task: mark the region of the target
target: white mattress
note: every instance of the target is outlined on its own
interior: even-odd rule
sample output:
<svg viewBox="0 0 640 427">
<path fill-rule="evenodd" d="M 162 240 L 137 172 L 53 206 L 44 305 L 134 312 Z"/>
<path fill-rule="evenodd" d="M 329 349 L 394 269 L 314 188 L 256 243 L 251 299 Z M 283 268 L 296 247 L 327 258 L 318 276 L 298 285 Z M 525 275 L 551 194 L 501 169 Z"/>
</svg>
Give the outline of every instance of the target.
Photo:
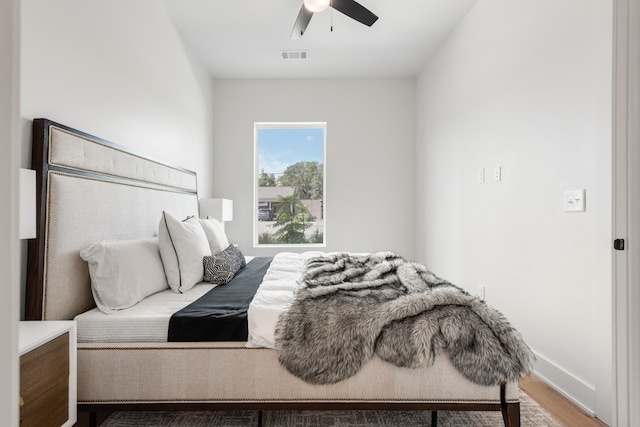
<svg viewBox="0 0 640 427">
<path fill-rule="evenodd" d="M 132 307 L 109 314 L 105 314 L 96 308 L 76 316 L 78 342 L 167 342 L 169 321 L 173 313 L 177 312 L 197 299 L 216 286 L 204 281 L 183 294 L 176 293 L 168 289 L 149 296 Z"/>
</svg>

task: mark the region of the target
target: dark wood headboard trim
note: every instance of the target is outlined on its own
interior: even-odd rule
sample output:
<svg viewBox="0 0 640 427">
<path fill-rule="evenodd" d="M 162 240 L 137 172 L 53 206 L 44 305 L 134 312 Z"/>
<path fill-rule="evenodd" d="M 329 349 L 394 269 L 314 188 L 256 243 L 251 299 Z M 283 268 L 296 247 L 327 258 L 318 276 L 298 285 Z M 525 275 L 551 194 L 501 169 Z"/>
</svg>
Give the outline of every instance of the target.
<svg viewBox="0 0 640 427">
<path fill-rule="evenodd" d="M 134 184 L 138 186 L 164 190 L 174 192 L 197 195 L 197 189 L 191 190 L 126 178 L 62 167 L 49 164 L 49 156 L 51 128 L 55 127 L 71 134 L 79 136 L 92 142 L 116 149 L 122 152 L 193 175 L 195 180 L 196 173 L 143 155 L 120 145 L 55 122 L 47 119 L 33 119 L 32 150 L 32 167 L 36 172 L 36 192 L 37 196 L 36 207 L 36 221 L 37 227 L 36 238 L 28 241 L 26 290 L 25 301 L 25 320 L 43 320 L 44 281 L 45 271 L 45 248 L 46 242 L 47 200 L 48 176 L 50 171 L 62 172 L 69 174 L 96 178 L 105 181 Z"/>
<path fill-rule="evenodd" d="M 46 209 L 46 194 L 48 170 L 48 157 L 49 125 L 53 122 L 43 119 L 37 119 L 33 121 L 32 146 L 32 167 L 36 172 L 36 238 L 28 241 L 26 292 L 25 299 L 25 320 L 42 320 L 44 271 L 44 257 Z"/>
</svg>

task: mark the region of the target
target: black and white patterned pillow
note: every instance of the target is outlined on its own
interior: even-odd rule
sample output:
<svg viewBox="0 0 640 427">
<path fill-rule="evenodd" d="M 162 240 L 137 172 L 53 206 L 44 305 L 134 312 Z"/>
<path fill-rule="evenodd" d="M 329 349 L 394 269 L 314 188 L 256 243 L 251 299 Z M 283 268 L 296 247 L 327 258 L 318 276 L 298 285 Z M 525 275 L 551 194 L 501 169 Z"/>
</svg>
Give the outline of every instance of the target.
<svg viewBox="0 0 640 427">
<path fill-rule="evenodd" d="M 204 270 L 204 280 L 214 284 L 226 284 L 234 277 L 237 271 L 246 266 L 246 262 L 243 253 L 235 246 L 230 244 L 224 251 L 212 256 L 206 256 L 203 258 Z"/>
</svg>

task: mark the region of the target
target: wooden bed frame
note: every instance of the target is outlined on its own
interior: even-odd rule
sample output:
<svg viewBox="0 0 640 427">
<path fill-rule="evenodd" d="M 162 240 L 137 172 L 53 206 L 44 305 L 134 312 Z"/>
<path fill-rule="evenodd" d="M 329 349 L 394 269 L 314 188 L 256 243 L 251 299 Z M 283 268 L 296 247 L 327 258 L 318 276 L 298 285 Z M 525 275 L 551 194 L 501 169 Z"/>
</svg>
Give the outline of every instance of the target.
<svg viewBox="0 0 640 427">
<path fill-rule="evenodd" d="M 433 424 L 438 411 L 502 411 L 505 426 L 520 426 L 520 410 L 517 382 L 491 387 L 480 386 L 465 379 L 453 366 L 446 355 L 438 356 L 433 367 L 421 369 L 400 368 L 374 358 L 354 377 L 334 385 L 311 385 L 290 374 L 279 364 L 275 349 L 247 349 L 243 343 L 78 343 L 78 410 L 91 412 L 95 422 L 95 412 L 119 410 L 292 410 L 315 409 L 418 410 L 433 411 Z M 164 209 L 177 217 L 198 214 L 197 174 L 138 154 L 118 145 L 46 119 L 34 119 L 33 124 L 33 167 L 36 171 L 38 191 L 37 211 L 38 227 L 37 238 L 29 242 L 26 305 L 26 320 L 68 320 L 94 307 L 87 266 L 77 253 L 95 241 L 151 237 L 156 233 L 161 213 Z"/>
</svg>

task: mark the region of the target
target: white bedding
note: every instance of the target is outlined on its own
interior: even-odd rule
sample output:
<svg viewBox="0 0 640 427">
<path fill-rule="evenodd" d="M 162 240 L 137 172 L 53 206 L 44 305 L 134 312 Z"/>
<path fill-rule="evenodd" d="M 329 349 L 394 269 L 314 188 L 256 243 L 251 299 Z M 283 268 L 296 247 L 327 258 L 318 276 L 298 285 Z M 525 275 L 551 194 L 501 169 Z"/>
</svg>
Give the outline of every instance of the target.
<svg viewBox="0 0 640 427">
<path fill-rule="evenodd" d="M 299 285 L 298 281 L 303 272 L 303 268 L 307 260 L 313 257 L 324 255 L 324 252 L 310 251 L 299 254 L 287 252 L 278 253 L 274 258 L 269 269 L 264 278 L 262 283 L 249 307 L 248 314 L 248 326 L 249 334 L 246 346 L 252 348 L 276 348 L 274 336 L 276 324 L 279 316 L 293 302 L 295 291 Z"/>
<path fill-rule="evenodd" d="M 199 298 L 215 286 L 204 281 L 187 292 L 179 294 L 168 289 L 149 296 L 132 307 L 109 314 L 105 314 L 95 308 L 76 317 L 78 342 L 167 342 L 169 320 L 173 314 Z M 312 251 L 300 254 L 285 252 L 276 254 L 249 308 L 248 315 L 249 336 L 246 346 L 252 348 L 264 347 L 275 348 L 274 336 L 275 328 L 279 315 L 291 304 L 305 263 L 309 258 L 326 254 L 322 252 Z M 246 257 L 248 262 L 254 257 Z"/>
<path fill-rule="evenodd" d="M 106 314 L 95 308 L 75 317 L 77 325 L 77 342 L 167 342 L 169 321 L 172 315 L 199 298 L 216 286 L 206 282 L 201 282 L 187 292 L 181 294 L 174 292 L 169 289 L 153 294 L 131 307 L 111 314 Z M 255 257 L 245 257 L 247 263 Z"/>
</svg>

